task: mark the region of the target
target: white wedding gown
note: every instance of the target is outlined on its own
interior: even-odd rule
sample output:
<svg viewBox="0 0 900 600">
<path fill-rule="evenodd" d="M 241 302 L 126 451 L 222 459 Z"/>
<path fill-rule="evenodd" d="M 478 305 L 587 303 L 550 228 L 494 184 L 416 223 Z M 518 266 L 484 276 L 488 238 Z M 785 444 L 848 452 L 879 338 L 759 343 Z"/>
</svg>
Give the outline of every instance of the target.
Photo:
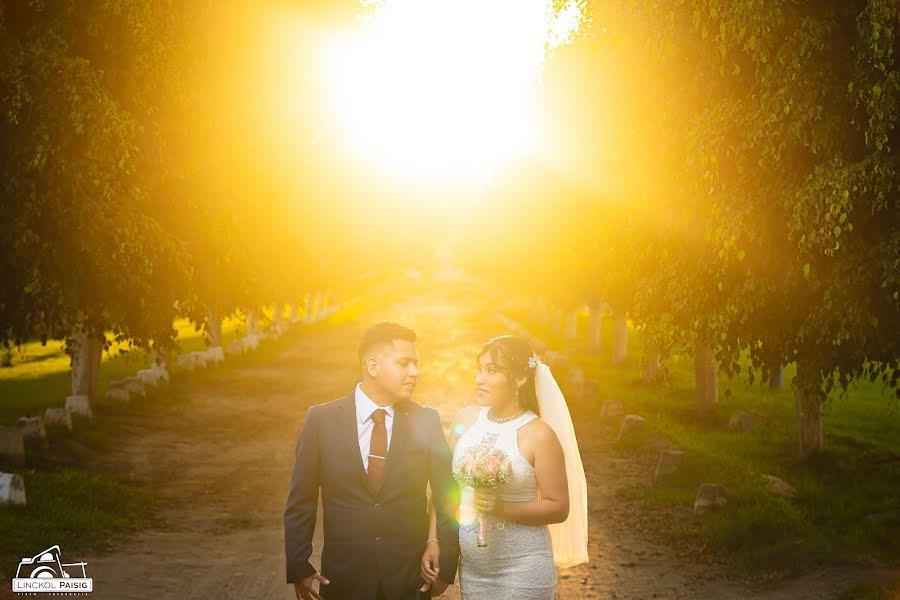
<svg viewBox="0 0 900 600">
<path fill-rule="evenodd" d="M 478 523 L 473 504 L 474 489 L 464 487 L 460 509 L 461 519 L 459 536 L 461 556 L 460 573 L 460 587 L 462 600 L 552 600 L 555 595 L 557 576 L 548 526 L 530 526 L 499 520 L 493 517 L 487 517 L 487 547 L 478 548 L 476 538 Z M 502 424 L 494 423 L 487 418 L 487 408 L 483 408 L 474 424 L 458 440 L 454 454 L 454 465 L 469 447 L 481 445 L 498 447 L 510 458 L 512 469 L 510 481 L 497 488 L 498 498 L 505 501 L 529 501 L 537 498 L 537 486 L 533 467 L 518 451 L 517 430 L 538 416 L 529 411 L 513 420 Z"/>
</svg>

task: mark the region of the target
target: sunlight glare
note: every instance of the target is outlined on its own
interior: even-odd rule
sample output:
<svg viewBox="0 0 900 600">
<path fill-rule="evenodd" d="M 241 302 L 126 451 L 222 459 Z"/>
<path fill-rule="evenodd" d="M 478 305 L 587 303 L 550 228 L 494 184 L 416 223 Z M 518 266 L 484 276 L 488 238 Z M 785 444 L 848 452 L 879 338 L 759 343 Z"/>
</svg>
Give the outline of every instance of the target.
<svg viewBox="0 0 900 600">
<path fill-rule="evenodd" d="M 330 104 L 350 145 L 381 166 L 417 179 L 436 180 L 464 179 L 484 182 L 498 162 L 539 146 L 541 139 L 534 91 L 548 50 L 569 42 L 581 23 L 582 10 L 575 0 L 556 11 L 548 0 L 387 0 L 373 6 L 355 32 L 331 38 L 323 54 Z"/>
</svg>

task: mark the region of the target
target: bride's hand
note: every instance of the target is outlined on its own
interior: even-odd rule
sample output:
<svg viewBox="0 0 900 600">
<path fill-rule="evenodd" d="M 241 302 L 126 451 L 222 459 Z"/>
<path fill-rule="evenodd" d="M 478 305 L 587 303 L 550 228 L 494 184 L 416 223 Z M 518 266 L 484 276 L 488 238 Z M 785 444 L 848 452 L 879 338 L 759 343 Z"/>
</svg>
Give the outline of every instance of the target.
<svg viewBox="0 0 900 600">
<path fill-rule="evenodd" d="M 497 498 L 496 491 L 491 488 L 478 488 L 475 490 L 474 501 L 475 508 L 482 514 L 489 514 L 494 513 L 497 509 Z"/>
</svg>

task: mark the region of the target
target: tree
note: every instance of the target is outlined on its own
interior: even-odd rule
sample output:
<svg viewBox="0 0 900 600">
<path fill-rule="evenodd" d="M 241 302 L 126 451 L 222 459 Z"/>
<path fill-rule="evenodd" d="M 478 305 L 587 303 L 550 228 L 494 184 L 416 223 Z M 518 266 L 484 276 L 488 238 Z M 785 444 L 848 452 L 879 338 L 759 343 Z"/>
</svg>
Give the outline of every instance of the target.
<svg viewBox="0 0 900 600">
<path fill-rule="evenodd" d="M 737 373 L 739 352 L 747 350 L 764 379 L 782 363 L 797 360 L 799 372 L 793 384 L 798 413 L 801 455 L 822 450 L 821 408 L 825 397 L 835 386 L 845 390 L 857 376 L 878 377 L 897 391 L 898 340 L 891 332 L 899 322 L 897 296 L 897 158 L 893 150 L 899 75 L 895 65 L 897 9 L 893 2 L 817 3 L 727 3 L 700 0 L 680 3 L 666 12 L 643 2 L 625 2 L 626 9 L 615 14 L 632 28 L 650 32 L 648 41 L 667 87 L 665 97 L 680 118 L 670 120 L 665 130 L 675 137 L 672 173 L 659 179 L 707 212 L 703 236 L 714 253 L 703 276 L 693 278 L 716 301 L 705 309 L 695 294 L 686 313 L 712 324 L 705 337 L 714 345 L 718 363 L 728 376 Z M 673 283 L 686 272 L 676 268 L 668 279 Z"/>
</svg>

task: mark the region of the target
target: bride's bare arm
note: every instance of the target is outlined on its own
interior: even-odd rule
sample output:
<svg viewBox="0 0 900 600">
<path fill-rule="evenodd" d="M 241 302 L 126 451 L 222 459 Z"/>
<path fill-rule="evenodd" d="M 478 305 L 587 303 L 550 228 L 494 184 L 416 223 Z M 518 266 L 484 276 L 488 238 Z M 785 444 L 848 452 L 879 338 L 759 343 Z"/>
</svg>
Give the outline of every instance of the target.
<svg viewBox="0 0 900 600">
<path fill-rule="evenodd" d="M 528 425 L 528 444 L 533 450 L 535 475 L 540 498 L 536 500 L 523 502 L 505 501 L 493 498 L 494 509 L 491 513 L 499 518 L 527 525 L 542 525 L 562 522 L 566 520 L 569 510 L 568 485 L 563 450 L 554 431 L 544 422 L 536 419 Z M 476 493 L 476 503 L 480 500 L 479 496 L 492 496 L 493 494 Z"/>
</svg>

